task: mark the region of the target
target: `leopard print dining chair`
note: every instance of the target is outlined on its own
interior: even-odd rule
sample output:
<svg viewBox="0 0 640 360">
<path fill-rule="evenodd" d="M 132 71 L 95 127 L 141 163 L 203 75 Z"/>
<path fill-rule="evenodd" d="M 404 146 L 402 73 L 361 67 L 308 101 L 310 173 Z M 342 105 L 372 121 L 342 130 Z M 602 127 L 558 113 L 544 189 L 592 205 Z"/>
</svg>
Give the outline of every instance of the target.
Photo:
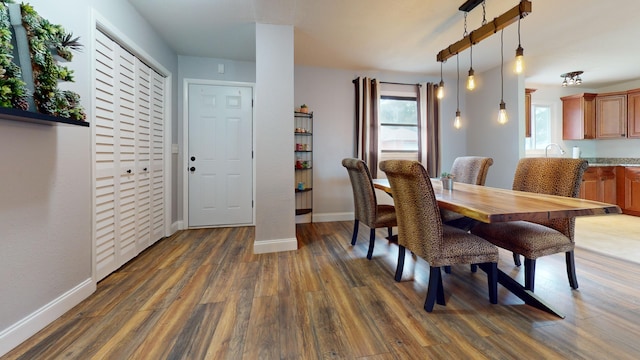
<svg viewBox="0 0 640 360">
<path fill-rule="evenodd" d="M 487 272 L 490 303 L 497 304 L 497 272 L 498 248 L 483 239 L 463 230 L 443 224 L 433 188 L 427 172 L 419 162 L 404 160 L 388 160 L 380 163 L 380 169 L 385 172 L 389 181 L 395 204 L 398 224 L 398 238 L 399 252 L 395 280 L 400 282 L 404 265 L 405 249 L 429 262 L 430 271 L 427 295 L 424 307 L 427 312 L 431 312 L 436 301 L 445 306 L 441 272 L 440 267 L 458 264 L 480 264 L 481 268 Z"/>
<path fill-rule="evenodd" d="M 493 159 L 489 157 L 471 156 L 465 156 L 461 157 L 457 157 L 453 163 L 450 172 L 454 177 L 454 181 L 463 183 L 479 185 L 484 185 L 486 180 L 487 175 L 489 168 L 493 163 Z M 469 219 L 458 213 L 449 210 L 441 209 L 442 220 L 446 224 L 461 228 L 468 231 L 474 223 Z"/>
<path fill-rule="evenodd" d="M 351 158 L 346 158 L 342 160 L 342 165 L 347 169 L 352 187 L 354 202 L 354 224 L 351 245 L 355 245 L 357 240 L 359 226 L 360 222 L 369 227 L 370 231 L 367 259 L 371 260 L 375 243 L 375 228 L 387 227 L 389 239 L 393 239 L 392 232 L 392 228 L 397 226 L 395 207 L 391 205 L 378 204 L 370 172 L 365 162 L 359 159 Z"/>
<path fill-rule="evenodd" d="M 565 253 L 567 273 L 570 285 L 574 289 L 578 289 L 578 284 L 575 269 L 574 250 L 575 244 L 574 240 L 575 218 L 571 217 L 532 222 L 526 221 L 519 221 L 488 224 L 480 223 L 471 229 L 472 233 L 481 237 L 500 247 L 513 252 L 516 265 L 520 265 L 519 254 L 525 257 L 525 289 L 534 291 L 535 267 L 537 258 L 548 255 L 563 252 Z M 518 162 L 513 183 L 513 190 L 570 197 L 578 196 L 583 175 L 588 166 L 587 161 L 582 159 L 556 158 L 523 158 Z"/>
</svg>

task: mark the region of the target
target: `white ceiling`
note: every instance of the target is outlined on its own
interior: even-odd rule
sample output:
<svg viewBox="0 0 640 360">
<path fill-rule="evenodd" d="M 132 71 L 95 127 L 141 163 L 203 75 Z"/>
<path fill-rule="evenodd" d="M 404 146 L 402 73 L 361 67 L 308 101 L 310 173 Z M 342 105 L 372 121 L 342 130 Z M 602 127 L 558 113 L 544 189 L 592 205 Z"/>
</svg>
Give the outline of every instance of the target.
<svg viewBox="0 0 640 360">
<path fill-rule="evenodd" d="M 438 52 L 461 39 L 464 31 L 464 12 L 458 10 L 463 0 L 180 0 L 129 0 L 178 54 L 234 60 L 255 61 L 255 23 L 294 25 L 295 64 L 366 71 L 382 71 L 405 72 L 439 76 L 440 64 L 435 60 Z M 640 12 L 640 0 L 532 0 L 532 13 L 521 20 L 521 42 L 525 50 L 527 86 L 538 84 L 560 84 L 560 74 L 577 70 L 584 71 L 582 88 L 596 88 L 627 80 L 640 79 L 640 23 L 637 19 Z M 473 69 L 480 72 L 500 65 L 500 36 L 499 32 L 473 47 Z M 504 29 L 504 50 L 505 66 L 510 66 L 517 46 L 517 22 Z M 486 20 L 490 21 L 518 4 L 519 0 L 486 0 Z M 469 32 L 482 26 L 482 5 L 468 13 L 467 28 Z M 459 54 L 461 76 L 465 75 L 469 67 L 470 53 L 468 49 Z M 455 56 L 443 64 L 445 76 L 456 76 Z"/>
</svg>

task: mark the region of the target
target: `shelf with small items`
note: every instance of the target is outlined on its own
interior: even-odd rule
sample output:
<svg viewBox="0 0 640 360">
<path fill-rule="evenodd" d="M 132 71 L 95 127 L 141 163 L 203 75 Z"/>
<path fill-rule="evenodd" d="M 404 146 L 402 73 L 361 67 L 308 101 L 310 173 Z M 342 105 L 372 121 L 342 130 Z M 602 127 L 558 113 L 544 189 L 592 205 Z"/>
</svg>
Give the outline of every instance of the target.
<svg viewBox="0 0 640 360">
<path fill-rule="evenodd" d="M 313 155 L 313 114 L 306 106 L 302 106 L 294 112 L 294 140 L 295 145 L 294 149 L 295 163 L 294 161 L 295 177 L 294 187 L 295 189 L 296 215 L 307 215 L 307 216 L 296 218 L 296 222 L 310 222 L 312 221 L 313 195 L 313 169 L 312 165 Z"/>
</svg>

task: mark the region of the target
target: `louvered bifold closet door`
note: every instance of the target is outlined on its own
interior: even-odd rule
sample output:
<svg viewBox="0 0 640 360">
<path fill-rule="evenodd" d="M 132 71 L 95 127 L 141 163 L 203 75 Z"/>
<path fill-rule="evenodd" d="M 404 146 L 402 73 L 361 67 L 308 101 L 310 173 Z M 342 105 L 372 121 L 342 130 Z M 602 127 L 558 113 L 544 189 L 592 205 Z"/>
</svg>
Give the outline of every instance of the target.
<svg viewBox="0 0 640 360">
<path fill-rule="evenodd" d="M 116 60 L 115 43 L 101 32 L 96 32 L 95 49 L 95 62 L 96 72 L 95 87 L 94 130 L 95 156 L 94 173 L 95 181 L 94 230 L 96 274 L 97 279 L 101 279 L 119 267 L 116 257 L 116 201 L 117 185 L 115 175 L 115 167 L 119 157 L 115 134 L 118 130 L 118 125 L 115 120 L 116 104 L 116 85 Z"/>
<path fill-rule="evenodd" d="M 136 101 L 136 171 L 137 183 L 136 216 L 136 236 L 138 249 L 144 249 L 151 244 L 150 230 L 151 226 L 150 207 L 150 175 L 151 171 L 150 160 L 151 102 L 151 86 L 150 75 L 153 71 L 145 64 L 140 60 L 136 58 Z"/>
<path fill-rule="evenodd" d="M 119 253 L 119 261 L 122 265 L 137 255 L 136 238 L 136 199 L 137 193 L 136 170 L 136 108 L 136 91 L 135 56 L 118 46 L 116 50 L 118 62 L 117 83 L 118 87 L 117 96 L 118 105 L 117 118 L 119 122 L 119 131 L 117 135 L 119 146 L 120 159 L 119 168 L 116 176 L 119 180 L 119 187 L 118 206 L 116 226 L 118 233 L 116 242 Z"/>
<path fill-rule="evenodd" d="M 100 280 L 130 260 L 143 250 L 165 235 L 164 168 L 164 78 L 132 54 L 101 32 L 97 30 L 95 47 L 96 77 L 95 120 L 95 216 L 96 279 Z"/>
<path fill-rule="evenodd" d="M 155 71 L 151 71 L 151 173 L 151 241 L 154 242 L 162 238 L 165 233 L 165 207 L 164 158 L 164 135 L 165 97 L 164 78 Z"/>
</svg>

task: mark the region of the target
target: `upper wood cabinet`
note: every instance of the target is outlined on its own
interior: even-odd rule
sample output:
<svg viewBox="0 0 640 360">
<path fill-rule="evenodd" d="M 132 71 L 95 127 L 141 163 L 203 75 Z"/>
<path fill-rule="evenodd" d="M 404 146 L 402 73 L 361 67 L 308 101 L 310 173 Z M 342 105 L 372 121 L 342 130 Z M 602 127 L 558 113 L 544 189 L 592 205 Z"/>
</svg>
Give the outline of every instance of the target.
<svg viewBox="0 0 640 360">
<path fill-rule="evenodd" d="M 526 88 L 525 91 L 525 137 L 529 138 L 530 136 L 531 138 L 531 121 L 532 111 L 531 98 L 531 94 L 537 90 L 535 89 Z M 640 113 L 639 111 L 639 115 L 640 117 Z"/>
<path fill-rule="evenodd" d="M 640 138 L 640 89 L 636 89 L 628 92 L 627 97 L 627 138 Z"/>
<path fill-rule="evenodd" d="M 582 93 L 561 98 L 563 105 L 563 139 L 568 140 L 595 139 L 595 101 L 597 94 L 591 93 Z"/>
<path fill-rule="evenodd" d="M 627 137 L 627 92 L 618 92 L 614 93 L 598 94 L 596 98 L 596 139 L 618 139 Z"/>
</svg>

